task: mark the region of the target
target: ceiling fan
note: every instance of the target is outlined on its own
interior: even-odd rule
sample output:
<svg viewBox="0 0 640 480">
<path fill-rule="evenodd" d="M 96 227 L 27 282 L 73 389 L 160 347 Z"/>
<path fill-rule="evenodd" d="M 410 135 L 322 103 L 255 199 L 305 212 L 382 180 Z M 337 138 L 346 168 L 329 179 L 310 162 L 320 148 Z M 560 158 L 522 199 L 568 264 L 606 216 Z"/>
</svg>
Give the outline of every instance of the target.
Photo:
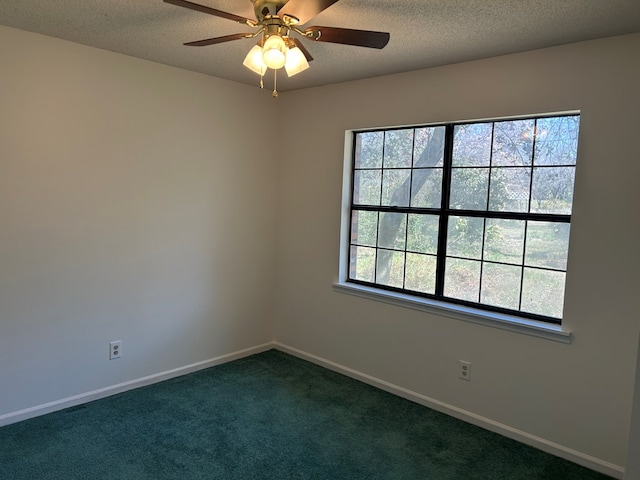
<svg viewBox="0 0 640 480">
<path fill-rule="evenodd" d="M 283 67 L 290 77 L 307 69 L 313 58 L 299 39 L 291 36 L 296 34 L 303 38 L 317 41 L 381 49 L 389 43 L 390 33 L 323 26 L 312 26 L 302 29 L 297 26 L 304 24 L 339 0 L 250 0 L 253 4 L 256 20 L 247 18 L 184 0 L 163 0 L 167 3 L 231 20 L 257 29 L 253 32 L 239 33 L 190 42 L 183 44 L 189 46 L 206 46 L 240 39 L 260 37 L 258 43 L 250 50 L 243 63 L 248 68 L 260 75 L 262 88 L 262 78 L 269 67 L 276 72 Z M 277 91 L 274 84 L 273 96 L 277 96 Z"/>
</svg>

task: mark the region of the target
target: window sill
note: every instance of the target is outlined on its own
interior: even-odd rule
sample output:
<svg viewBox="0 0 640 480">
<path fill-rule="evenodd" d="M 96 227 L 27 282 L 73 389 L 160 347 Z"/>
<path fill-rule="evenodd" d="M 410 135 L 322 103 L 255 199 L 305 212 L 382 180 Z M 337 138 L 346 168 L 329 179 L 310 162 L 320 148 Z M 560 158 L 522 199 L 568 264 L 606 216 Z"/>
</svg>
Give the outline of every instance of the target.
<svg viewBox="0 0 640 480">
<path fill-rule="evenodd" d="M 471 308 L 424 298 L 414 297 L 410 295 L 380 290 L 374 288 L 343 282 L 333 283 L 333 289 L 338 292 L 383 302 L 402 307 L 448 317 L 459 320 L 488 326 L 568 344 L 571 343 L 571 331 L 560 326 L 512 316 L 483 311 Z"/>
</svg>

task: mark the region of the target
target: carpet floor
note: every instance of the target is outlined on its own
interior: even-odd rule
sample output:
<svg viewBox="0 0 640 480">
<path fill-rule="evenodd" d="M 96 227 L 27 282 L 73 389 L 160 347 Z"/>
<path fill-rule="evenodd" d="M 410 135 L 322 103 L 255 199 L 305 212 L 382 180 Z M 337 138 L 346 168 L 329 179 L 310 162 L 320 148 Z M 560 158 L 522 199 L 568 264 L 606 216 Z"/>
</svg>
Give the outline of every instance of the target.
<svg viewBox="0 0 640 480">
<path fill-rule="evenodd" d="M 212 479 L 230 480 L 271 479 L 498 480 L 603 480 L 609 477 L 395 396 L 352 379 L 275 350 L 270 351 L 166 381 L 0 428 L 0 480 L 115 480 Z"/>
</svg>

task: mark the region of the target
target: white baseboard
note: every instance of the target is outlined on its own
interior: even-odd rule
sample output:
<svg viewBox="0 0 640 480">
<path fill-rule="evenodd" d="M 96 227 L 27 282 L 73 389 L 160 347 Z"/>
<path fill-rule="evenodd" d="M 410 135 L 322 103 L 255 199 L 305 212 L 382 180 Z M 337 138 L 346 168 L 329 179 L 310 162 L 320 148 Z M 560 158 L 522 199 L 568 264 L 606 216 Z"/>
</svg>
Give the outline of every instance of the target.
<svg viewBox="0 0 640 480">
<path fill-rule="evenodd" d="M 252 347 L 181 367 L 113 385 L 28 408 L 6 414 L 0 415 L 0 427 L 35 417 L 120 393 L 137 388 L 166 380 L 200 370 L 232 361 L 269 350 L 275 348 L 275 344 L 270 342 L 265 344 Z"/>
<path fill-rule="evenodd" d="M 624 467 L 597 458 L 517 429 L 423 395 L 355 370 L 284 344 L 275 341 L 274 347 L 279 350 L 355 379 L 401 397 L 477 426 L 502 435 L 569 461 L 615 478 L 622 479 L 624 475 Z"/>
</svg>

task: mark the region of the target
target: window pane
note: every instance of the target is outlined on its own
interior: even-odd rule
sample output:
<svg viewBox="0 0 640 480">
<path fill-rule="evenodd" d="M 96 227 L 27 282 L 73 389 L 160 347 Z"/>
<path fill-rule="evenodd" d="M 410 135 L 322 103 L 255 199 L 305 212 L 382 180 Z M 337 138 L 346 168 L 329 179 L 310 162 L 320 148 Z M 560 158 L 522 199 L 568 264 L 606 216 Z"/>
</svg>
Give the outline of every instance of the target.
<svg viewBox="0 0 640 480">
<path fill-rule="evenodd" d="M 561 318 L 562 316 L 566 273 L 538 269 L 524 268 L 522 300 L 521 310 L 527 312 L 543 315 L 555 318 Z"/>
<path fill-rule="evenodd" d="M 379 249 L 378 254 L 376 270 L 376 283 L 401 288 L 403 287 L 404 267 L 405 252 L 403 252 Z"/>
<path fill-rule="evenodd" d="M 489 166 L 490 164 L 492 133 L 492 123 L 478 123 L 474 124 L 456 125 L 454 129 L 453 166 Z"/>
<path fill-rule="evenodd" d="M 540 213 L 567 214 L 571 214 L 573 197 L 575 167 L 540 167 L 533 169 L 532 197 L 531 208 L 531 212 Z"/>
<path fill-rule="evenodd" d="M 401 170 L 385 170 L 383 176 L 382 201 L 382 205 L 389 206 L 408 206 L 409 204 L 410 180 L 411 170 L 407 169 L 403 169 Z"/>
<path fill-rule="evenodd" d="M 408 221 L 407 250 L 411 252 L 437 254 L 439 222 L 439 216 L 433 215 L 409 214 Z"/>
<path fill-rule="evenodd" d="M 461 217 L 451 216 L 448 224 L 447 247 L 447 256 L 454 256 L 475 259 L 481 259 L 484 219 L 471 217 Z"/>
<path fill-rule="evenodd" d="M 519 306 L 522 267 L 518 266 L 484 263 L 483 267 L 482 280 L 481 303 L 511 309 L 518 310 Z"/>
<path fill-rule="evenodd" d="M 441 208 L 442 176 L 442 169 L 421 169 L 413 171 L 411 193 L 411 206 L 422 208 Z"/>
<path fill-rule="evenodd" d="M 378 246 L 382 248 L 395 249 L 405 249 L 406 241 L 406 230 L 407 214 L 401 213 L 386 212 L 381 214 L 380 219 Z"/>
<path fill-rule="evenodd" d="M 385 132 L 384 147 L 384 168 L 402 168 L 411 167 L 413 154 L 413 129 L 405 129 L 403 130 L 394 130 Z"/>
<path fill-rule="evenodd" d="M 534 165 L 575 165 L 576 161 L 580 116 L 569 116 L 567 117 L 557 117 L 541 119 L 537 121 Z"/>
<path fill-rule="evenodd" d="M 354 244 L 375 247 L 377 241 L 378 219 L 378 213 L 376 212 L 352 210 L 351 243 Z"/>
<path fill-rule="evenodd" d="M 491 166 L 524 166 L 531 165 L 533 149 L 534 127 L 535 121 L 532 119 L 525 120 L 505 121 L 495 123 Z"/>
<path fill-rule="evenodd" d="M 450 208 L 456 209 L 483 210 L 487 210 L 487 203 L 489 172 L 489 168 L 453 168 L 452 172 L 450 202 Z"/>
<path fill-rule="evenodd" d="M 448 297 L 475 302 L 479 302 L 480 274 L 480 261 L 466 260 L 447 258 L 446 263 L 444 291 L 444 295 Z"/>
<path fill-rule="evenodd" d="M 407 253 L 406 259 L 405 282 L 404 288 L 415 291 L 432 294 L 435 293 L 436 256 Z"/>
<path fill-rule="evenodd" d="M 369 282 L 374 282 L 376 250 L 375 248 L 352 246 L 350 250 L 350 272 L 349 274 L 351 279 Z"/>
<path fill-rule="evenodd" d="M 427 167 L 443 167 L 445 133 L 446 129 L 443 125 L 439 127 L 431 127 L 415 129 L 414 146 L 414 154 L 413 159 L 414 163 L 414 167 L 418 168 Z"/>
<path fill-rule="evenodd" d="M 381 168 L 382 166 L 384 132 L 363 132 L 356 135 L 355 168 Z"/>
<path fill-rule="evenodd" d="M 489 210 L 494 211 L 525 212 L 529 211 L 529 191 L 531 180 L 531 172 L 530 168 L 515 167 L 513 168 L 491 168 L 490 185 Z"/>
<path fill-rule="evenodd" d="M 562 270 L 566 270 L 567 266 L 568 247 L 569 241 L 570 225 L 567 223 L 537 222 L 529 221 L 527 227 L 525 265 L 529 266 L 544 267 Z"/>
<path fill-rule="evenodd" d="M 363 170 L 354 172 L 354 190 L 353 203 L 357 205 L 380 205 L 381 183 L 381 170 Z"/>
<path fill-rule="evenodd" d="M 484 260 L 521 265 L 523 260 L 524 242 L 525 222 L 520 220 L 496 219 L 487 219 L 486 223 L 484 253 Z"/>
</svg>

